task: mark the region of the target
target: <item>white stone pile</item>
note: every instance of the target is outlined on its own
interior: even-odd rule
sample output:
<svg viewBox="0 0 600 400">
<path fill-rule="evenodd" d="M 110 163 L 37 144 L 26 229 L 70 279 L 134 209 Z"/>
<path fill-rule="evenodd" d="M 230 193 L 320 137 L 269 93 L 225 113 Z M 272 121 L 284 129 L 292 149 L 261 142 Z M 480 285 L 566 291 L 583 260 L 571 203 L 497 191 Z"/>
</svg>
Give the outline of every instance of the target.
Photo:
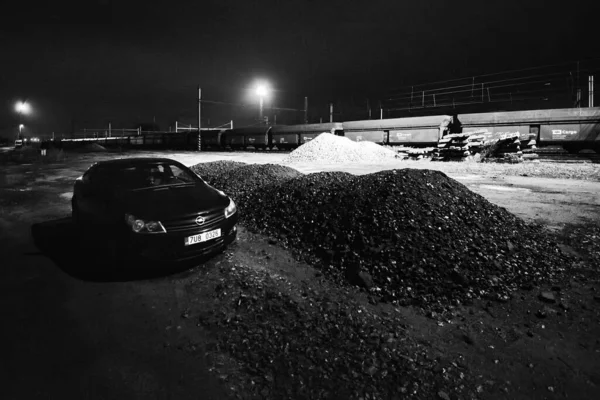
<svg viewBox="0 0 600 400">
<path fill-rule="evenodd" d="M 384 162 L 396 158 L 396 152 L 392 151 L 372 142 L 355 142 L 345 137 L 338 136 L 325 132 L 299 147 L 282 160 L 282 163 L 290 163 L 317 162 L 326 164 L 331 163 L 337 164 L 346 163 L 375 163 Z"/>
</svg>

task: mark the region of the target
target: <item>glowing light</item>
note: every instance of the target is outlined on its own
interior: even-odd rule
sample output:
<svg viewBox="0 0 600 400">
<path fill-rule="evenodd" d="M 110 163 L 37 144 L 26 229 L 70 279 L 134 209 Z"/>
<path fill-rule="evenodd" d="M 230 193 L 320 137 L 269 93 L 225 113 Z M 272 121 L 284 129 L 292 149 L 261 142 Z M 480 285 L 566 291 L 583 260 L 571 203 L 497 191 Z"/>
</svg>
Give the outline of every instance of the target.
<svg viewBox="0 0 600 400">
<path fill-rule="evenodd" d="M 29 104 L 25 102 L 18 102 L 15 107 L 16 111 L 22 114 L 29 114 L 31 110 L 31 108 Z"/>
<path fill-rule="evenodd" d="M 263 83 L 259 83 L 261 84 L 257 84 L 256 89 L 256 94 L 260 97 L 266 97 L 269 93 L 269 89 L 267 85 Z"/>
</svg>

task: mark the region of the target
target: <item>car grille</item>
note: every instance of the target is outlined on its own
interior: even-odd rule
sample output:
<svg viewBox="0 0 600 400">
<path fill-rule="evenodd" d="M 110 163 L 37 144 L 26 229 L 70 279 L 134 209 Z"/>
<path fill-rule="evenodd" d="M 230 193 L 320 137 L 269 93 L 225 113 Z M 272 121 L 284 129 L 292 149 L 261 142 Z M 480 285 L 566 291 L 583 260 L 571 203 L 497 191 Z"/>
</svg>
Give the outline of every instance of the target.
<svg viewBox="0 0 600 400">
<path fill-rule="evenodd" d="M 180 218 L 167 221 L 162 221 L 163 225 L 168 233 L 175 232 L 181 232 L 196 231 L 194 232 L 209 230 L 214 228 L 218 228 L 221 222 L 225 220 L 224 212 L 223 208 L 218 210 L 215 210 L 202 212 Z M 196 222 L 196 217 L 201 216 L 205 218 L 205 222 L 199 226 Z"/>
</svg>

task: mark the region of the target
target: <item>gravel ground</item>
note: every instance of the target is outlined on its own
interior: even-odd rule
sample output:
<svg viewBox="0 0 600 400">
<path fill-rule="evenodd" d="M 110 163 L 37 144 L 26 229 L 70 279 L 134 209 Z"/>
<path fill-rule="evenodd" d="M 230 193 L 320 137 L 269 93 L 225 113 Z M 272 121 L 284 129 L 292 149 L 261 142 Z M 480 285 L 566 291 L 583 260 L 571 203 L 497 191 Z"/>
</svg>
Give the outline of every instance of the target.
<svg viewBox="0 0 600 400">
<path fill-rule="evenodd" d="M 518 164 L 481 163 L 469 162 L 453 162 L 441 164 L 427 160 L 416 161 L 408 160 L 403 160 L 397 168 L 409 168 L 441 170 L 449 174 L 458 174 L 499 175 L 537 177 L 561 179 L 572 179 L 600 181 L 600 164 L 586 163 L 557 163 L 541 161 L 542 162 L 525 162 Z"/>
</svg>

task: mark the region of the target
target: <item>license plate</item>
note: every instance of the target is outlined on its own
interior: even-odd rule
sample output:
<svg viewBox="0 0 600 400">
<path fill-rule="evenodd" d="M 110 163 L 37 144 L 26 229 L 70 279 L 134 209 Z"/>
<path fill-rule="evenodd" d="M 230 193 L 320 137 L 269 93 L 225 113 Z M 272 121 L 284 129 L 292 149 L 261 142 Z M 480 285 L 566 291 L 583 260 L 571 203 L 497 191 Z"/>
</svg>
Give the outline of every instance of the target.
<svg viewBox="0 0 600 400">
<path fill-rule="evenodd" d="M 185 238 L 185 245 L 187 246 L 207 241 L 221 236 L 221 229 L 217 229 L 212 231 L 202 233 L 197 235 L 191 236 Z"/>
</svg>

